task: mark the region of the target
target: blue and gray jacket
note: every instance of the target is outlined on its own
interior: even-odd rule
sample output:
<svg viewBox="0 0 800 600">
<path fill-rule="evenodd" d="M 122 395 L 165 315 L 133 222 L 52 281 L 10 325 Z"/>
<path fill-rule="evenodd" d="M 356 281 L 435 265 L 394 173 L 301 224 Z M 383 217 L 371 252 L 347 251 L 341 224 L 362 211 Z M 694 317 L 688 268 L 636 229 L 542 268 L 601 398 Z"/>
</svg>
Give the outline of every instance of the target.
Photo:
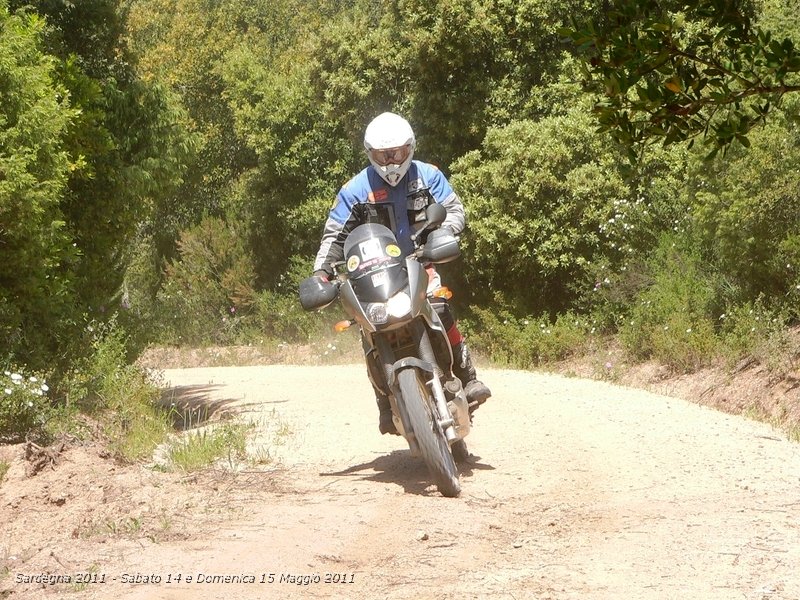
<svg viewBox="0 0 800 600">
<path fill-rule="evenodd" d="M 314 265 L 314 271 L 324 270 L 333 277 L 332 263 L 342 260 L 344 240 L 353 229 L 362 223 L 379 223 L 386 226 L 394 232 L 404 256 L 413 252 L 412 233 L 422 227 L 426 207 L 433 202 L 441 203 L 447 210 L 447 217 L 442 226 L 450 228 L 457 236 L 465 227 L 465 216 L 462 203 L 444 175 L 434 165 L 414 160 L 402 180 L 395 187 L 389 186 L 370 165 L 363 170 L 342 187 L 325 223 L 321 243 Z"/>
</svg>

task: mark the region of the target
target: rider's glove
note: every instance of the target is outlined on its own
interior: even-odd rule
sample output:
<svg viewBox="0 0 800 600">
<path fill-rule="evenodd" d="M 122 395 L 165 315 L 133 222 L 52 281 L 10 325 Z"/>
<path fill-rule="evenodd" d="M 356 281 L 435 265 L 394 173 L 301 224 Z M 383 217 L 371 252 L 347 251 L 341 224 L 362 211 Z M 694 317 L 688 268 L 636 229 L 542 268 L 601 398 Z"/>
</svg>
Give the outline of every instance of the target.
<svg viewBox="0 0 800 600">
<path fill-rule="evenodd" d="M 329 282 L 331 277 L 331 274 L 327 271 L 323 269 L 315 271 L 314 271 L 313 275 L 319 277 L 325 281 L 325 282 Z"/>
</svg>

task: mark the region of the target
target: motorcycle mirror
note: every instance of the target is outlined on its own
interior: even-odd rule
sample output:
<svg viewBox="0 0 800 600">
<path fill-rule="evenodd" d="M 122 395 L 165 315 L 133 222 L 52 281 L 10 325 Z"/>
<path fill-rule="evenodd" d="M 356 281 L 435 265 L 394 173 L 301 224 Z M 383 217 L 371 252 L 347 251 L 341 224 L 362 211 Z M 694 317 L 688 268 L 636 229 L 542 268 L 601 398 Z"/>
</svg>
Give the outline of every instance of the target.
<svg viewBox="0 0 800 600">
<path fill-rule="evenodd" d="M 426 234 L 440 226 L 444 221 L 447 215 L 446 209 L 440 204 L 435 202 L 426 208 L 426 222 L 423 228 L 411 236 L 412 241 L 415 241 L 419 238 L 424 241 Z"/>
</svg>

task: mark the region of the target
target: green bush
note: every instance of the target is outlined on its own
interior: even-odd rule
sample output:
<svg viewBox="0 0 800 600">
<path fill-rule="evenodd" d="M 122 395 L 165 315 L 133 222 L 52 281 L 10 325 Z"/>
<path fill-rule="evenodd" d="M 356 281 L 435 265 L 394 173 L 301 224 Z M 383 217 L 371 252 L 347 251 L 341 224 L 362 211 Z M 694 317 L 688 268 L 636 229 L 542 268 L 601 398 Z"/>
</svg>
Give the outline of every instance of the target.
<svg viewBox="0 0 800 600">
<path fill-rule="evenodd" d="M 253 313 L 251 317 L 255 330 L 262 336 L 268 339 L 286 342 L 306 342 L 316 340 L 325 330 L 330 328 L 331 323 L 338 320 L 334 314 L 335 307 L 324 312 L 305 312 L 300 305 L 296 294 L 285 294 L 268 291 L 263 291 L 258 294 Z"/>
<path fill-rule="evenodd" d="M 101 423 L 102 430 L 118 458 L 129 461 L 141 460 L 150 456 L 157 445 L 164 441 L 171 429 L 169 414 L 159 406 L 161 391 L 146 372 L 128 361 L 127 334 L 113 319 L 108 323 L 91 326 L 90 356 L 78 362 L 58 388 L 67 410 L 78 410 L 91 415 Z"/>
<path fill-rule="evenodd" d="M 619 331 L 621 341 L 629 354 L 638 360 L 655 358 L 679 371 L 692 371 L 706 364 L 715 356 L 717 342 L 713 320 L 713 309 L 717 296 L 715 278 L 704 266 L 696 250 L 680 245 L 673 236 L 665 236 L 650 261 L 652 283 L 639 294 L 628 316 L 621 325 Z"/>
<path fill-rule="evenodd" d="M 750 149 L 733 148 L 724 159 L 718 159 L 712 163 L 699 164 L 692 177 L 697 188 L 695 196 L 695 218 L 697 229 L 703 240 L 706 254 L 738 289 L 737 304 L 753 303 L 762 295 L 769 303 L 788 297 L 796 303 L 800 275 L 800 171 L 787 167 L 800 162 L 800 132 L 796 125 L 777 116 L 774 120 L 750 134 Z M 797 99 L 787 99 L 786 114 L 797 114 L 800 104 Z"/>
<path fill-rule="evenodd" d="M 40 374 L 27 374 L 24 369 L 11 368 L 4 371 L 0 377 L 0 440 L 7 440 L 20 441 L 30 431 L 41 428 L 45 423 L 50 407 L 48 397 L 49 387 Z"/>
<path fill-rule="evenodd" d="M 78 255 L 66 230 L 65 216 L 60 205 L 70 169 L 75 167 L 64 147 L 64 136 L 75 113 L 68 105 L 68 93 L 56 81 L 55 60 L 43 52 L 44 20 L 35 16 L 9 14 L 7 2 L 0 2 L 0 146 L 0 273 L 0 335 L 3 342 L 0 360 L 9 363 L 21 363 L 37 368 L 47 368 L 56 354 L 54 346 L 64 334 L 65 323 L 74 313 L 74 292 L 71 269 Z"/>
<path fill-rule="evenodd" d="M 791 369 L 795 351 L 787 327 L 789 317 L 785 311 L 767 308 L 761 298 L 754 302 L 731 308 L 719 316 L 719 335 L 722 347 L 720 352 L 732 365 L 746 357 L 753 358 L 773 372 L 782 373 Z"/>
<path fill-rule="evenodd" d="M 251 310 L 256 299 L 254 287 L 255 275 L 251 256 L 247 252 L 244 238 L 237 228 L 218 218 L 206 217 L 197 226 L 183 232 L 178 243 L 179 257 L 167 265 L 163 287 L 157 297 L 162 316 L 162 330 L 159 341 L 185 344 L 232 343 L 242 329 L 244 318 Z"/>
<path fill-rule="evenodd" d="M 463 330 L 467 336 L 469 345 L 475 349 L 488 355 L 492 361 L 524 369 L 564 359 L 585 349 L 591 338 L 591 325 L 588 319 L 569 313 L 561 314 L 554 320 L 544 317 L 515 318 L 507 311 L 496 311 L 473 307 L 471 317 L 461 321 Z"/>
<path fill-rule="evenodd" d="M 474 290 L 503 290 L 523 314 L 569 310 L 572 301 L 591 290 L 576 291 L 576 283 L 588 281 L 587 274 L 590 264 L 604 257 L 618 261 L 622 254 L 619 240 L 611 241 L 612 234 L 602 228 L 615 216 L 617 204 L 630 197 L 630 191 L 620 174 L 613 149 L 592 133 L 593 127 L 589 110 L 582 106 L 574 106 L 565 115 L 534 121 L 518 121 L 501 128 L 489 129 L 480 151 L 469 152 L 453 164 L 453 185 L 463 197 L 471 230 L 462 243 L 465 258 L 470 264 L 470 282 Z"/>
</svg>

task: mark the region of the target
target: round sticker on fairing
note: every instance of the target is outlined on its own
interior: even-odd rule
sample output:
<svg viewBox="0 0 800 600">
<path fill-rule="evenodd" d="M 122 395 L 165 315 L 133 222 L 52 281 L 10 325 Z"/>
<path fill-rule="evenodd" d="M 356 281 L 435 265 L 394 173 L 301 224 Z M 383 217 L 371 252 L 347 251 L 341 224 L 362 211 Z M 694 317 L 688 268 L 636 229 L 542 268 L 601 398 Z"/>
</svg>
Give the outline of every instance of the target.
<svg viewBox="0 0 800 600">
<path fill-rule="evenodd" d="M 347 262 L 347 267 L 349 272 L 353 272 L 358 268 L 360 264 L 360 258 L 356 255 L 352 255 Z"/>
<path fill-rule="evenodd" d="M 385 250 L 387 255 L 391 257 L 397 257 L 401 255 L 401 251 L 399 247 L 395 245 L 391 244 L 387 245 Z"/>
</svg>

